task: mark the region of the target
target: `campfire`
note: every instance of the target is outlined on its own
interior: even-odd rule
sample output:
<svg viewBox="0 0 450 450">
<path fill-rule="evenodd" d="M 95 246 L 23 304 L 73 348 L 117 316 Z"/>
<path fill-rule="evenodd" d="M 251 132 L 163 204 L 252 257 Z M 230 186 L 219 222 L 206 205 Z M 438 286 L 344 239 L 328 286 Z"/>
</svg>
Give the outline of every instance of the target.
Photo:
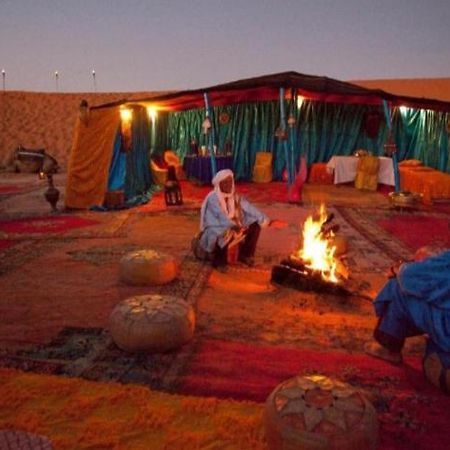
<svg viewBox="0 0 450 450">
<path fill-rule="evenodd" d="M 347 269 L 340 259 L 335 256 L 336 248 L 333 244 L 333 239 L 339 229 L 339 225 L 332 225 L 333 214 L 327 214 L 325 207 L 322 204 L 318 213 L 307 217 L 303 225 L 300 248 L 288 257 L 272 268 L 272 281 L 302 290 L 313 290 L 319 292 L 325 291 L 338 294 L 348 294 L 344 286 L 345 281 L 348 277 Z"/>
</svg>

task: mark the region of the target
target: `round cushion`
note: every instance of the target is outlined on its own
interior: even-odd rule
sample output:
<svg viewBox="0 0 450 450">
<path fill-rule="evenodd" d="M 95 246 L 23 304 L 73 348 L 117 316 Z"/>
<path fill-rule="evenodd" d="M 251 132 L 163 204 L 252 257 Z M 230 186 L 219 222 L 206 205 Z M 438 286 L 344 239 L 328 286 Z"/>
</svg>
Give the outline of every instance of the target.
<svg viewBox="0 0 450 450">
<path fill-rule="evenodd" d="M 178 266 L 177 262 L 173 256 L 154 250 L 147 249 L 130 252 L 123 256 L 120 262 L 120 278 L 126 283 L 132 285 L 160 285 L 165 284 L 173 280 L 178 275 Z"/>
<path fill-rule="evenodd" d="M 266 400 L 264 421 L 267 441 L 271 450 L 286 449 L 346 449 L 376 449 L 378 441 L 378 422 L 376 412 L 373 406 L 359 391 L 344 383 L 319 375 L 297 376 L 278 385 Z"/>
<path fill-rule="evenodd" d="M 425 353 L 423 360 L 423 367 L 425 376 L 432 384 L 445 392 L 445 393 L 450 394 L 450 353 L 445 353 L 435 345 L 432 341 L 428 340 Z"/>
<path fill-rule="evenodd" d="M 116 305 L 109 318 L 109 330 L 114 341 L 118 347 L 125 351 L 132 352 L 165 352 L 179 347 L 189 341 L 193 335 L 195 324 L 195 314 L 191 305 L 181 298 L 168 295 L 142 295 L 127 299 Z"/>
</svg>

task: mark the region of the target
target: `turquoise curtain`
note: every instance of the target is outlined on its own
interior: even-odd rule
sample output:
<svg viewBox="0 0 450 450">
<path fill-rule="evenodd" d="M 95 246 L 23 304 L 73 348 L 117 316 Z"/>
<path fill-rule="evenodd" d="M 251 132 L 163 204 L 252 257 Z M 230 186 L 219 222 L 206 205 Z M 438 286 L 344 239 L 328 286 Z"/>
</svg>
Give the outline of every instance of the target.
<svg viewBox="0 0 450 450">
<path fill-rule="evenodd" d="M 150 149 L 153 145 L 153 154 L 158 155 L 162 155 L 165 150 L 170 149 L 168 142 L 168 113 L 163 111 L 158 111 L 155 120 L 155 124 L 153 125 L 151 120 L 149 120 L 150 124 L 150 137 L 149 135 Z"/>
<path fill-rule="evenodd" d="M 447 125 L 450 118 L 450 114 L 446 113 L 405 108 L 406 109 L 395 108 L 393 118 L 393 126 L 395 134 L 395 140 L 398 148 L 399 160 L 408 159 L 419 159 L 426 165 L 445 172 L 450 172 L 449 159 L 449 141 L 447 129 Z"/>
<path fill-rule="evenodd" d="M 126 154 L 125 200 L 128 207 L 147 202 L 150 198 L 153 191 L 152 186 L 152 179 L 149 166 L 149 128 L 150 126 L 146 108 L 142 107 L 133 107 L 132 136 L 132 150 Z"/>
<path fill-rule="evenodd" d="M 383 155 L 389 128 L 381 118 L 379 131 L 376 138 L 369 138 L 364 128 L 364 120 L 367 113 L 378 107 L 382 117 L 382 108 L 371 105 L 326 103 L 306 100 L 298 107 L 297 102 L 290 102 L 286 115 L 293 114 L 296 119 L 295 133 L 289 133 L 290 137 L 289 146 L 294 149 L 294 161 L 297 171 L 300 155 L 305 155 L 309 167 L 314 162 L 326 162 L 334 155 L 350 155 L 359 148 L 367 149 L 375 155 Z M 237 180 L 250 180 L 256 151 L 270 151 L 273 155 L 273 179 L 281 179 L 283 171 L 286 165 L 282 142 L 274 134 L 280 123 L 279 102 L 268 102 L 244 103 L 213 108 L 212 120 L 219 154 L 224 151 L 226 140 L 231 142 L 235 175 Z M 403 117 L 394 114 L 393 128 L 399 150 L 399 159 L 414 157 L 433 167 L 445 170 L 449 168 L 448 135 L 446 125 L 449 119 L 448 114 L 421 110 Z M 205 114 L 203 108 L 189 111 L 169 113 L 167 123 L 167 144 L 183 158 L 190 150 L 190 140 L 195 137 L 200 145 L 207 145 L 201 126 Z M 228 113 L 230 120 L 226 123 L 220 123 L 219 117 L 222 112 Z"/>
</svg>

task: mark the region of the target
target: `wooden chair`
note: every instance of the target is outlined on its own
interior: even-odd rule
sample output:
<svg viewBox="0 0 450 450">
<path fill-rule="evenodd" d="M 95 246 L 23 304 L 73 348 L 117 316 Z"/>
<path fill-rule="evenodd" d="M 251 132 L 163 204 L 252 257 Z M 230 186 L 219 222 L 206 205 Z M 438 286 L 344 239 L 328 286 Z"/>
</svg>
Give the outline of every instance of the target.
<svg viewBox="0 0 450 450">
<path fill-rule="evenodd" d="M 379 161 L 378 157 L 369 155 L 359 157 L 359 159 L 355 181 L 355 187 L 358 189 L 371 190 L 373 191 L 377 189 L 378 183 Z"/>
<path fill-rule="evenodd" d="M 252 178 L 253 182 L 260 183 L 266 183 L 272 181 L 272 153 L 268 152 L 257 152 L 256 155 Z"/>
</svg>

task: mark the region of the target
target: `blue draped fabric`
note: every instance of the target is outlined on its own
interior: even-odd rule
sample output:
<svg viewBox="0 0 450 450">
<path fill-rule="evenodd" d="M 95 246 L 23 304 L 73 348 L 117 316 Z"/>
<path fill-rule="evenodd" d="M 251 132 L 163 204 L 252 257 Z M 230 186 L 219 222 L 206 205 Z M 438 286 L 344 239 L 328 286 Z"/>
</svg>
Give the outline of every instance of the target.
<svg viewBox="0 0 450 450">
<path fill-rule="evenodd" d="M 432 167 L 445 172 L 450 172 L 449 143 L 447 128 L 447 124 L 450 119 L 450 114 L 425 110 L 419 110 L 406 108 L 403 110 L 396 110 L 393 119 L 393 126 L 395 133 L 395 140 L 397 145 L 399 156 L 399 160 L 408 159 L 417 159 L 422 161 L 424 165 Z"/>
<path fill-rule="evenodd" d="M 133 107 L 132 134 L 132 150 L 126 153 L 126 159 L 125 196 L 127 206 L 133 206 L 148 202 L 152 194 L 155 189 L 152 185 L 152 179 L 150 171 L 149 156 L 149 131 L 150 125 L 146 109 L 142 107 Z"/>
<path fill-rule="evenodd" d="M 122 137 L 121 136 L 120 130 L 118 130 L 115 140 L 113 148 L 113 154 L 109 173 L 108 186 L 108 191 L 123 190 L 125 182 L 126 168 L 126 157 L 125 153 L 121 152 Z"/>
<path fill-rule="evenodd" d="M 417 329 L 427 334 L 433 342 L 446 352 L 450 352 L 450 250 L 437 255 L 420 262 L 407 263 L 402 266 L 396 278 L 389 281 L 380 292 L 374 302 L 374 308 L 378 316 L 383 318 L 379 326 L 380 331 L 402 340 L 410 334 L 410 330 Z"/>
<path fill-rule="evenodd" d="M 294 103 L 290 108 L 297 120 L 296 133 L 291 139 L 295 140 L 293 159 L 297 170 L 301 153 L 305 156 L 309 167 L 314 162 L 326 162 L 334 155 L 350 155 L 360 148 L 364 148 L 379 156 L 384 155 L 384 145 L 388 132 L 386 121 L 381 121 L 379 131 L 375 138 L 369 138 L 364 129 L 364 119 L 367 112 L 374 109 L 374 105 L 328 103 L 304 100 L 298 110 Z M 273 178 L 279 181 L 286 166 L 286 158 L 282 142 L 274 134 L 280 123 L 280 114 L 279 101 L 267 102 L 243 103 L 211 108 L 211 118 L 219 154 L 223 154 L 226 140 L 230 141 L 233 154 L 233 168 L 237 180 L 250 180 L 257 151 L 270 151 L 273 155 Z M 412 158 L 422 160 L 425 164 L 443 171 L 450 171 L 447 125 L 450 115 L 446 113 L 418 110 L 409 110 L 406 115 L 395 110 L 392 122 L 393 131 L 399 151 L 399 160 Z M 168 120 L 167 145 L 182 158 L 190 152 L 190 140 L 195 137 L 199 143 L 206 145 L 201 126 L 204 116 L 204 109 L 195 109 L 186 111 L 169 113 Z M 221 112 L 225 112 L 231 117 L 227 123 L 220 123 L 219 118 Z M 382 115 L 382 105 L 378 110 Z"/>
</svg>

